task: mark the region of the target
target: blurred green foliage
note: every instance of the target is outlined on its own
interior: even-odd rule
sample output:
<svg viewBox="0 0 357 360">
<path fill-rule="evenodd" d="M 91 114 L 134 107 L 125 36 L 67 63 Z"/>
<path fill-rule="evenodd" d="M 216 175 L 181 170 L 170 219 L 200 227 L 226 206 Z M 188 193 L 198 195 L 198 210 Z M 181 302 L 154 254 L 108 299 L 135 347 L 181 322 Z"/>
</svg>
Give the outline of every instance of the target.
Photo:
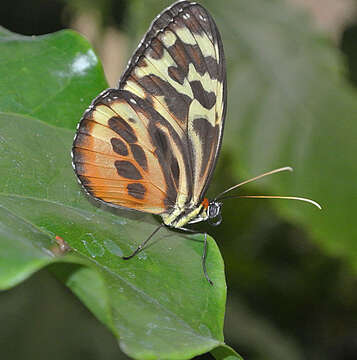
<svg viewBox="0 0 357 360">
<path fill-rule="evenodd" d="M 209 0 L 200 2 L 210 10 L 217 22 L 223 38 L 228 66 L 228 98 L 229 106 L 223 150 L 209 194 L 216 194 L 234 183 L 275 167 L 290 165 L 295 167 L 295 173 L 278 175 L 242 189 L 242 193 L 296 195 L 308 196 L 322 203 L 324 210 L 320 212 L 306 205 L 280 201 L 246 200 L 233 200 L 225 203 L 223 211 L 224 221 L 220 227 L 209 229 L 219 245 L 225 262 L 229 296 L 225 331 L 227 343 L 239 350 L 247 359 L 355 359 L 357 352 L 357 285 L 356 280 L 357 258 L 356 230 L 354 224 L 356 201 L 355 182 L 357 169 L 354 158 L 357 148 L 356 91 L 347 80 L 346 67 L 339 51 L 323 35 L 316 32 L 305 14 L 280 0 L 231 0 L 219 2 Z M 172 2 L 153 0 L 125 2 L 125 17 L 120 12 L 120 1 L 113 8 L 109 1 L 105 2 L 105 11 L 101 9 L 102 3 L 92 4 L 103 16 L 102 27 L 109 17 L 111 25 L 117 18 L 119 25 L 133 39 L 130 43 L 133 49 L 155 15 Z M 11 314 L 10 292 L 0 297 Z M 108 352 L 100 358 L 115 358 L 119 355 L 108 345 Z M 86 11 L 89 5 L 84 1 L 78 1 L 77 11 Z M 87 325 L 71 324 L 69 315 L 68 329 Z M 9 315 L 4 324 L 15 324 Z M 343 49 L 348 52 L 348 45 L 344 43 Z"/>
</svg>

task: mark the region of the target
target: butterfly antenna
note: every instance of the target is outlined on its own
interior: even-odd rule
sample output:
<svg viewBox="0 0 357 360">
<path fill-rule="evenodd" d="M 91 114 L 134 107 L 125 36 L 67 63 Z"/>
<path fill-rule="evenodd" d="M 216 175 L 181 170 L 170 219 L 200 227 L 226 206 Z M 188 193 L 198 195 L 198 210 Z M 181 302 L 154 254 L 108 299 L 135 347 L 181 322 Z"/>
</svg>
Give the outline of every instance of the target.
<svg viewBox="0 0 357 360">
<path fill-rule="evenodd" d="M 285 171 L 293 171 L 293 168 L 288 166 L 286 167 L 284 167 L 276 169 L 273 170 L 262 174 L 248 180 L 246 180 L 227 189 L 215 197 L 213 201 L 219 200 L 223 198 L 220 198 L 227 193 L 241 186 L 254 181 L 273 174 Z"/>
<path fill-rule="evenodd" d="M 229 196 L 221 198 L 220 200 L 223 200 L 235 198 L 254 198 L 275 199 L 279 199 L 296 200 L 306 202 L 311 204 L 315 206 L 321 210 L 322 208 L 320 204 L 315 201 L 312 200 L 307 198 L 290 196 L 277 196 L 271 195 L 267 196 L 263 195 L 239 195 L 235 196 Z"/>
</svg>

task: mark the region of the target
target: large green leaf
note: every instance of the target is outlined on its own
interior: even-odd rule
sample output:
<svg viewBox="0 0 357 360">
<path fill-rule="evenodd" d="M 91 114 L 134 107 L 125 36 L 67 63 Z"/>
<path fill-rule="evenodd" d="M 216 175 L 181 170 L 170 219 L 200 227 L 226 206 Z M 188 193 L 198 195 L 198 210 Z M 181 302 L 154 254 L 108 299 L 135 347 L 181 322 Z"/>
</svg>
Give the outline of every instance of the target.
<svg viewBox="0 0 357 360">
<path fill-rule="evenodd" d="M 357 271 L 357 229 L 352 226 L 357 209 L 355 182 L 357 171 L 355 156 L 357 152 L 357 94 L 344 77 L 342 59 L 337 50 L 313 28 L 306 15 L 281 0 L 262 1 L 240 0 L 228 0 L 223 3 L 212 0 L 200 1 L 208 8 L 217 22 L 223 39 L 228 68 L 228 107 L 225 133 L 223 143 L 223 151 L 229 151 L 238 177 L 248 178 L 278 167 L 289 165 L 295 168 L 294 174 L 276 175 L 254 185 L 269 194 L 293 195 L 309 197 L 321 203 L 323 212 L 305 204 L 275 200 L 274 205 L 282 216 L 305 227 L 320 246 L 331 254 L 345 257 Z M 139 1 L 131 2 L 131 18 L 129 24 L 131 32 L 140 37 L 145 30 L 146 25 L 157 11 L 170 4 L 169 0 L 150 0 L 150 6 Z M 240 194 L 249 191 L 246 187 Z M 141 28 L 136 24 L 143 24 Z"/>
<path fill-rule="evenodd" d="M 12 33 L 0 27 L 0 110 L 4 111 L 30 115 L 60 127 L 74 128 L 85 109 L 93 98 L 101 91 L 107 87 L 102 68 L 93 50 L 85 39 L 75 32 L 67 30 L 44 36 L 25 36 Z"/>
<path fill-rule="evenodd" d="M 1 212 L 0 221 L 0 287 L 7 288 L 14 285 L 42 266 L 52 262 L 65 261 L 88 266 L 58 268 L 56 272 L 106 325 L 120 338 L 120 345 L 124 352 L 138 359 L 184 359 L 210 350 L 223 344 L 223 322 L 226 292 L 222 259 L 214 240 L 209 239 L 208 269 L 214 283 L 212 288 L 204 278 L 201 266 L 202 236 L 180 236 L 168 230 L 162 230 L 154 242 L 137 257 L 129 261 L 121 260 L 120 255 L 129 253 L 158 225 L 150 223 L 147 217 L 133 219 L 122 217 L 99 208 L 89 203 L 80 190 L 71 168 L 69 152 L 72 140 L 72 132 L 54 127 L 25 116 L 2 113 L 0 117 L 0 208 Z M 69 255 L 62 257 L 54 256 L 55 235 L 62 237 L 73 249 Z"/>
</svg>

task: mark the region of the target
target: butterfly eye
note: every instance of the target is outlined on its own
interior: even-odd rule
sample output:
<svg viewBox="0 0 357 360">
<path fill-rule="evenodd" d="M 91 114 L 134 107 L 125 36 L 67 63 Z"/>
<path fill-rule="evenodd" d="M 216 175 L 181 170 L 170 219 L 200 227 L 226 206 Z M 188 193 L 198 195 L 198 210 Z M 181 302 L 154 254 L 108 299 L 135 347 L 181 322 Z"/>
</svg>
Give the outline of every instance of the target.
<svg viewBox="0 0 357 360">
<path fill-rule="evenodd" d="M 212 202 L 209 204 L 208 211 L 208 217 L 211 219 L 216 217 L 220 215 L 221 204 L 217 202 Z"/>
<path fill-rule="evenodd" d="M 208 215 L 209 223 L 214 226 L 217 226 L 222 222 L 221 207 L 222 204 L 217 202 L 212 202 L 209 204 L 208 211 Z M 215 219 L 213 222 L 212 219 Z"/>
</svg>

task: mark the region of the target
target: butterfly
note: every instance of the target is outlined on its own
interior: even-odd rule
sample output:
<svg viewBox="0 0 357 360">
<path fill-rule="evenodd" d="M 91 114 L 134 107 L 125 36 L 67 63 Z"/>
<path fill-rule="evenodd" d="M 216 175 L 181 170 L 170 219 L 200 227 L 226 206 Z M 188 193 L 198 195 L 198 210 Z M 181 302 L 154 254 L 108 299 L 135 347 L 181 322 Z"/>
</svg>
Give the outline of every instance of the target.
<svg viewBox="0 0 357 360">
<path fill-rule="evenodd" d="M 79 181 L 87 193 L 95 198 L 112 206 L 161 216 L 162 223 L 127 259 L 135 256 L 160 228 L 164 226 L 191 232 L 186 225 L 208 220 L 217 225 L 221 220 L 221 197 L 241 184 L 226 190 L 210 202 L 205 195 L 217 162 L 221 146 L 227 106 L 226 68 L 222 40 L 215 22 L 207 10 L 197 3 L 188 1 L 177 1 L 156 17 L 130 60 L 117 88 L 107 89 L 96 97 L 84 114 L 78 125 L 72 149 L 72 163 Z M 205 234 L 202 260 L 204 275 L 210 283 L 205 264 L 207 252 L 207 234 Z M 287 170 L 283 168 L 269 173 Z"/>
</svg>

